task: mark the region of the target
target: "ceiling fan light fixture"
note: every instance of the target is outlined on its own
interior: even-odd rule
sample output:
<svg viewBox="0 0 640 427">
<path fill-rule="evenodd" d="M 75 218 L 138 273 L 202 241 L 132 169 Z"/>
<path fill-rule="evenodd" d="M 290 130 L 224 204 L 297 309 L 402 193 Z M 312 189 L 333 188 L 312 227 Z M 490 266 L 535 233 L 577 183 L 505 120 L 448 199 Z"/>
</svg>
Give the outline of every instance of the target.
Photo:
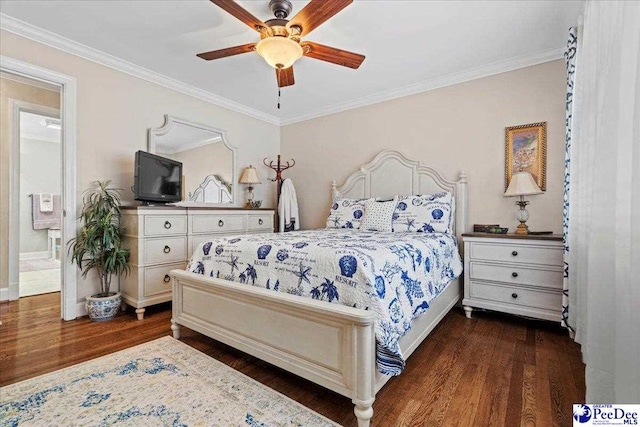
<svg viewBox="0 0 640 427">
<path fill-rule="evenodd" d="M 303 49 L 298 43 L 286 37 L 278 36 L 263 38 L 256 46 L 256 50 L 259 55 L 264 58 L 267 63 L 274 68 L 290 68 L 299 58 L 303 56 Z"/>
</svg>

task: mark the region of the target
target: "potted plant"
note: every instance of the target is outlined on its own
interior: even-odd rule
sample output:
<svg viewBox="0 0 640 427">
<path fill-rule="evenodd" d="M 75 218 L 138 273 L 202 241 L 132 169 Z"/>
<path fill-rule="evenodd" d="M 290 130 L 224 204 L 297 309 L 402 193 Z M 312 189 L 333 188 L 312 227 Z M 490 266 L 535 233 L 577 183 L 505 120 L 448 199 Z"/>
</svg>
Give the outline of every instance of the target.
<svg viewBox="0 0 640 427">
<path fill-rule="evenodd" d="M 117 292 L 110 292 L 111 277 L 129 273 L 130 268 L 128 264 L 129 251 L 122 247 L 122 240 L 123 230 L 121 226 L 120 193 L 121 189 L 110 187 L 111 181 L 95 181 L 93 187 L 85 191 L 83 195 L 83 208 L 79 219 L 83 222 L 77 236 L 68 242 L 68 252 L 71 256 L 72 262 L 76 263 L 82 272 L 82 276 L 86 278 L 89 272 L 95 269 L 100 279 L 100 293 L 86 297 L 86 307 L 89 317 L 95 321 L 103 321 L 112 319 L 117 313 L 121 303 L 121 294 Z"/>
</svg>

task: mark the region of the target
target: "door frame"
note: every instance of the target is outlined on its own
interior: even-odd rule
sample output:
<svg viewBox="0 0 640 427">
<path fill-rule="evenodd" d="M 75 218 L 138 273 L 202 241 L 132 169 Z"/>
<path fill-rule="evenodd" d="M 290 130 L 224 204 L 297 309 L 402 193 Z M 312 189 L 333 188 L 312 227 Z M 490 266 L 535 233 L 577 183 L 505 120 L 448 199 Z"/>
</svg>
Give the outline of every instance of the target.
<svg viewBox="0 0 640 427">
<path fill-rule="evenodd" d="M 63 219 L 62 236 L 62 245 L 77 235 L 76 168 L 77 102 L 77 82 L 75 77 L 69 76 L 9 57 L 0 55 L 0 70 L 19 75 L 31 79 L 56 85 L 60 87 L 61 106 L 60 111 L 62 126 L 61 136 L 62 154 L 62 184 L 61 199 Z M 61 317 L 65 320 L 73 320 L 78 316 L 77 277 L 77 269 L 73 267 L 66 251 L 61 250 L 61 259 L 62 280 L 61 289 Z M 10 175 L 11 182 L 10 187 L 9 210 L 9 224 L 10 230 L 15 230 L 19 221 L 19 213 L 15 206 L 19 206 L 19 183 L 15 193 L 16 178 Z M 20 233 L 10 233 L 9 256 L 9 263 L 18 262 L 19 258 L 19 241 L 12 236 Z M 9 300 L 15 300 L 19 298 L 18 281 L 9 281 Z M 12 159 L 17 154 L 12 152 Z"/>
</svg>

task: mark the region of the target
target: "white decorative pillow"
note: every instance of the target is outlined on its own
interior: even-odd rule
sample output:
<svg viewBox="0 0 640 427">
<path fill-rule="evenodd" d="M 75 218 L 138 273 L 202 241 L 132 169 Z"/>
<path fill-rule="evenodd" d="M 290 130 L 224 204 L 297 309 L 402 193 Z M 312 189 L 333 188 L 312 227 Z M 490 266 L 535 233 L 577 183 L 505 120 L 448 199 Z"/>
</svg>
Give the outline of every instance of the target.
<svg viewBox="0 0 640 427">
<path fill-rule="evenodd" d="M 372 199 L 366 201 L 364 215 L 360 225 L 360 229 L 368 231 L 384 231 L 388 232 L 392 231 L 392 218 L 395 211 L 397 201 L 395 197 L 390 201 L 376 201 Z"/>
<path fill-rule="evenodd" d="M 394 232 L 405 232 L 409 231 L 418 232 L 429 232 L 452 233 L 454 214 L 454 201 L 451 193 L 446 192 L 429 195 L 398 196 L 398 200 L 392 223 Z"/>
<path fill-rule="evenodd" d="M 369 199 L 336 199 L 333 203 L 326 224 L 326 228 L 352 228 L 356 229 L 360 228 L 360 224 L 365 210 L 365 202 Z"/>
</svg>

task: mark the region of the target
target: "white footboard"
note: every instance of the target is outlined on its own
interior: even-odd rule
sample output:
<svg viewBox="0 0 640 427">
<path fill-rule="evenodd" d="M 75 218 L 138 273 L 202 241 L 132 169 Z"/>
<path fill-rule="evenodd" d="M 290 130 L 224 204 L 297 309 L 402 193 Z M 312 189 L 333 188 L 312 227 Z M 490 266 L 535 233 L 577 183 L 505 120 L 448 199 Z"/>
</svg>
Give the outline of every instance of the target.
<svg viewBox="0 0 640 427">
<path fill-rule="evenodd" d="M 368 426 L 373 413 L 372 406 L 375 395 L 375 342 L 374 331 L 375 313 L 368 311 L 318 301 L 204 276 L 179 270 L 174 270 L 170 273 L 173 278 L 173 309 L 172 328 L 175 337 L 179 338 L 180 324 L 275 365 L 352 399 L 359 426 Z"/>
</svg>

